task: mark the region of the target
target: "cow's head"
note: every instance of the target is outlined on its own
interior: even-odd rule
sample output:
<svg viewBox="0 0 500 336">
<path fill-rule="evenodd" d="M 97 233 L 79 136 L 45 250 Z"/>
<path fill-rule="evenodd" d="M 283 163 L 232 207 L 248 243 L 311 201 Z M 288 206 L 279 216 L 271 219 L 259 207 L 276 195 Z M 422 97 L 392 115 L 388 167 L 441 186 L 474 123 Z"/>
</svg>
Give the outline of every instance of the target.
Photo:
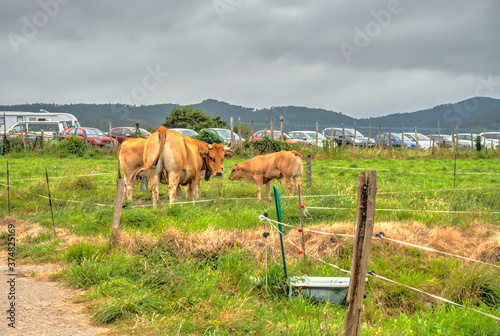
<svg viewBox="0 0 500 336">
<path fill-rule="evenodd" d="M 243 180 L 244 175 L 245 174 L 237 162 L 233 167 L 230 174 L 229 179 L 233 181 Z"/>
<path fill-rule="evenodd" d="M 227 147 L 221 144 L 210 144 L 204 149 L 200 149 L 200 154 L 204 160 L 208 171 L 215 177 L 223 177 L 223 164 L 224 158 L 229 157 L 235 153 Z"/>
</svg>

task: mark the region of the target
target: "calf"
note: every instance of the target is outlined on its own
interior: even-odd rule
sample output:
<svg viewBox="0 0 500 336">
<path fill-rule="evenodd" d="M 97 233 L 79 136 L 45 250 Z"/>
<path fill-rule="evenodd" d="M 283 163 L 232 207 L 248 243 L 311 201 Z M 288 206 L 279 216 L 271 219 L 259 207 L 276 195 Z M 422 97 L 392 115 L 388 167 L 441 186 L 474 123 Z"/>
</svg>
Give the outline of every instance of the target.
<svg viewBox="0 0 500 336">
<path fill-rule="evenodd" d="M 270 189 L 270 181 L 274 179 L 280 180 L 284 178 L 287 185 L 290 197 L 294 195 L 294 187 L 301 186 L 301 177 L 303 169 L 302 155 L 297 151 L 285 151 L 264 155 L 260 155 L 244 162 L 235 164 L 232 169 L 229 179 L 233 181 L 245 180 L 257 185 L 257 197 L 260 201 L 261 197 L 262 185 L 266 184 L 266 191 L 269 201 L 271 200 Z"/>
</svg>

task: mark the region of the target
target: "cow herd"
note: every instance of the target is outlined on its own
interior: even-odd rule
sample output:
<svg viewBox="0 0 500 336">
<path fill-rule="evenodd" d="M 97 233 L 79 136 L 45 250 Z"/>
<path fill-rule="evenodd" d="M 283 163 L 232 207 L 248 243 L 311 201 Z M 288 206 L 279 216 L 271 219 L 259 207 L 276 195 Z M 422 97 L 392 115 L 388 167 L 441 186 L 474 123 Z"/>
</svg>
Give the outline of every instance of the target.
<svg viewBox="0 0 500 336">
<path fill-rule="evenodd" d="M 174 202 L 176 196 L 181 194 L 180 186 L 184 186 L 189 200 L 194 201 L 199 195 L 200 179 L 208 180 L 211 176 L 218 177 L 223 177 L 223 163 L 224 159 L 234 154 L 232 150 L 222 144 L 208 144 L 202 141 L 185 136 L 161 126 L 158 130 L 146 139 L 140 138 L 131 138 L 123 142 L 118 151 L 118 177 L 121 178 L 120 166 L 124 174 L 126 195 L 128 199 L 132 200 L 133 188 L 136 181 L 146 175 L 150 181 L 152 202 L 155 207 L 158 202 L 158 187 L 160 183 L 168 185 L 169 203 Z M 257 156 L 244 162 L 235 164 L 228 179 L 235 181 L 244 180 L 257 185 L 257 196 L 260 201 L 262 187 L 264 184 L 270 201 L 270 181 L 274 179 L 285 179 L 290 196 L 293 196 L 294 188 L 301 186 L 301 177 L 303 170 L 302 155 L 297 151 L 281 151 L 281 152 Z"/>
</svg>

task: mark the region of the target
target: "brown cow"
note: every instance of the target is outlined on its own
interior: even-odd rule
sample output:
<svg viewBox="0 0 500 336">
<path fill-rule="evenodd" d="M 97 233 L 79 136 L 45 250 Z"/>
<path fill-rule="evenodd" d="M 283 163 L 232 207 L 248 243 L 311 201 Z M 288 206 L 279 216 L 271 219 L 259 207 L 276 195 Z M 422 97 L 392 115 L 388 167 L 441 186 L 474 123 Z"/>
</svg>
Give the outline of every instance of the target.
<svg viewBox="0 0 500 336">
<path fill-rule="evenodd" d="M 144 145 L 147 139 L 141 138 L 129 138 L 120 145 L 118 152 L 118 177 L 121 178 L 120 171 L 120 165 L 123 170 L 125 183 L 125 187 L 127 199 L 132 200 L 133 188 L 136 181 L 146 174 L 143 162 L 143 157 Z"/>
<path fill-rule="evenodd" d="M 295 187 L 301 186 L 301 177 L 303 169 L 302 155 L 297 151 L 294 150 L 290 151 L 285 151 L 264 155 L 260 155 L 244 162 L 235 164 L 232 169 L 229 179 L 233 181 L 245 180 L 257 185 L 257 197 L 260 201 L 261 197 L 262 184 L 265 184 L 269 202 L 271 200 L 270 189 L 270 181 L 274 179 L 280 180 L 284 178 L 286 182 L 290 196 L 293 196 Z"/>
<path fill-rule="evenodd" d="M 124 175 L 126 196 L 128 200 L 132 200 L 134 186 L 137 180 L 140 180 L 143 176 L 147 176 L 146 170 L 144 167 L 143 155 L 146 139 L 142 138 L 130 138 L 123 141 L 118 150 L 118 178 L 121 179 L 120 168 L 122 168 Z M 210 176 L 209 172 L 206 174 L 202 173 L 206 181 Z M 199 183 L 196 189 L 196 197 L 199 198 Z M 182 192 L 179 186 L 177 192 L 177 196 L 181 196 Z M 168 184 L 167 180 L 161 180 L 161 184 Z"/>
<path fill-rule="evenodd" d="M 169 130 L 162 126 L 145 141 L 143 157 L 144 165 L 150 181 L 153 206 L 156 206 L 158 201 L 158 187 L 160 180 L 168 181 L 169 189 L 169 203 L 173 203 L 178 185 L 189 186 L 187 192 L 193 202 L 194 200 L 197 186 L 200 180 L 202 170 L 207 170 L 207 174 L 220 178 L 223 174 L 223 161 L 225 157 L 231 156 L 234 152 L 228 149 L 223 145 L 219 144 L 210 145 L 202 141 L 186 137 L 175 131 Z"/>
</svg>

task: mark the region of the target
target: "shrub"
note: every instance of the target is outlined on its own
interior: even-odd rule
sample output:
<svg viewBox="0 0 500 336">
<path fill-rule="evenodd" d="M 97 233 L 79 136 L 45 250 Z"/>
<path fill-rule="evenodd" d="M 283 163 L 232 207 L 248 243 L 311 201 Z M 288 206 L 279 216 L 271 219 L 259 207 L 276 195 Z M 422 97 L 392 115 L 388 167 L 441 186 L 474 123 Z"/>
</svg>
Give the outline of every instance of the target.
<svg viewBox="0 0 500 336">
<path fill-rule="evenodd" d="M 62 151 L 67 153 L 69 154 L 73 154 L 79 156 L 83 156 L 87 148 L 86 147 L 83 139 L 79 138 L 80 137 L 70 136 L 66 141 L 62 141 L 59 145 Z"/>
<path fill-rule="evenodd" d="M 206 130 L 201 130 L 198 135 L 194 136 L 193 138 L 203 141 L 209 144 L 218 143 L 218 144 L 222 144 L 223 142 L 216 133 Z"/>
<path fill-rule="evenodd" d="M 256 141 L 248 141 L 241 143 L 243 144 L 236 149 L 236 154 L 244 155 L 248 152 L 254 152 L 257 154 L 265 154 L 269 153 L 278 152 L 284 150 L 290 151 L 291 150 L 300 150 L 301 148 L 299 143 L 292 144 L 284 141 L 274 140 L 270 139 L 267 135 L 262 140 Z"/>
</svg>

